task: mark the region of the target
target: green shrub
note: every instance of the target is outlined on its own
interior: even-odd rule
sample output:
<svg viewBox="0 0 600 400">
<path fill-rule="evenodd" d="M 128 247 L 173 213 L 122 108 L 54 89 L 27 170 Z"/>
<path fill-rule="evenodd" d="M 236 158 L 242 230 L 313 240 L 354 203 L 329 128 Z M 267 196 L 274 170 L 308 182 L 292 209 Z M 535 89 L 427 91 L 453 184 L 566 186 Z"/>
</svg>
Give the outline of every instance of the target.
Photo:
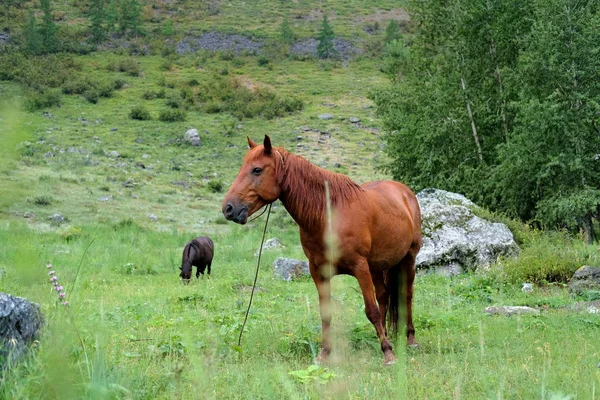
<svg viewBox="0 0 600 400">
<path fill-rule="evenodd" d="M 185 121 L 186 117 L 186 114 L 184 110 L 178 109 L 168 109 L 160 112 L 159 116 L 159 120 L 165 122 L 176 122 L 181 121 L 179 122 Z"/>
<path fill-rule="evenodd" d="M 118 78 L 113 83 L 113 87 L 115 90 L 119 90 L 123 88 L 126 84 L 127 83 L 124 79 Z"/>
<path fill-rule="evenodd" d="M 180 97 L 176 96 L 171 96 L 166 100 L 165 104 L 169 107 L 175 109 L 181 108 L 182 106 L 182 100 Z"/>
<path fill-rule="evenodd" d="M 40 92 L 33 91 L 28 94 L 24 102 L 24 106 L 27 111 L 32 112 L 42 109 L 53 107 L 59 107 L 61 104 L 61 94 L 59 90 L 53 89 L 47 89 Z"/>
<path fill-rule="evenodd" d="M 126 58 L 119 60 L 116 64 L 114 61 L 110 61 L 107 65 L 107 70 L 115 72 L 124 72 L 131 76 L 135 77 L 139 76 L 141 72 L 139 64 L 133 59 Z"/>
<path fill-rule="evenodd" d="M 132 119 L 139 120 L 150 120 L 151 116 L 149 112 L 145 107 L 141 106 L 134 106 L 130 112 L 128 116 Z"/>
<path fill-rule="evenodd" d="M 221 193 L 223 190 L 223 186 L 224 188 L 223 182 L 220 180 L 210 180 L 207 184 L 208 189 L 213 193 Z"/>
<path fill-rule="evenodd" d="M 83 97 L 89 102 L 93 104 L 97 103 L 100 97 L 99 93 L 97 90 L 93 89 L 88 89 L 90 90 L 86 90 L 83 94 Z"/>
<path fill-rule="evenodd" d="M 54 199 L 50 196 L 43 195 L 41 196 L 35 196 L 32 201 L 35 205 L 42 206 L 46 206 L 51 205 L 54 201 Z"/>
<path fill-rule="evenodd" d="M 508 280 L 514 283 L 531 282 L 538 283 L 561 282 L 568 282 L 576 270 L 583 265 L 590 263 L 596 263 L 600 262 L 600 256 L 593 246 L 586 245 L 581 241 L 570 236 L 563 232 L 550 232 L 532 231 L 525 239 L 519 258 L 503 260 L 500 267 Z"/>
<path fill-rule="evenodd" d="M 270 61 L 266 56 L 262 55 L 260 55 L 257 61 L 259 66 L 266 66 Z"/>
</svg>

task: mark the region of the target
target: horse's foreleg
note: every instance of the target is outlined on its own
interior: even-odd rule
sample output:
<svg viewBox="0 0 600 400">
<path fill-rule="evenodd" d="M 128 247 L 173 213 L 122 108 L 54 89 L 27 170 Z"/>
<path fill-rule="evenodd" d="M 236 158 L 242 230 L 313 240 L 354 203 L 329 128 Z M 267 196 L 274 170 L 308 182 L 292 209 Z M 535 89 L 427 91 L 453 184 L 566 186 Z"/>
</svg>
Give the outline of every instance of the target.
<svg viewBox="0 0 600 400">
<path fill-rule="evenodd" d="M 383 316 L 375 300 L 374 281 L 369 270 L 368 263 L 365 261 L 358 265 L 354 274 L 358 281 L 362 292 L 365 305 L 365 311 L 369 320 L 375 327 L 385 358 L 385 364 L 388 365 L 395 363 L 397 359 L 393 353 L 391 344 L 386 335 Z"/>
<path fill-rule="evenodd" d="M 331 351 L 330 328 L 332 314 L 331 303 L 330 278 L 323 277 L 317 266 L 311 262 L 310 265 L 310 272 L 317 289 L 319 297 L 320 313 L 322 324 L 322 349 L 320 354 L 317 359 L 317 362 L 321 363 L 326 362 Z"/>
</svg>

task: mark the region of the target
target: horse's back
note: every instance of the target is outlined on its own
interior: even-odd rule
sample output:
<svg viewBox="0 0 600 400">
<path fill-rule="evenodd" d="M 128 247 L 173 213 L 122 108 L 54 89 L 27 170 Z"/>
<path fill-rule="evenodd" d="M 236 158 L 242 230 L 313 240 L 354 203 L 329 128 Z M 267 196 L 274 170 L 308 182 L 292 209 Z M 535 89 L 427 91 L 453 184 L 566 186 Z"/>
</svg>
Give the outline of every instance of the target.
<svg viewBox="0 0 600 400">
<path fill-rule="evenodd" d="M 421 245 L 421 214 L 419 204 L 413 191 L 404 184 L 389 180 L 384 181 L 374 181 L 366 183 L 361 186 L 365 190 L 366 204 L 362 206 L 369 215 L 369 227 L 371 243 L 370 259 L 376 263 L 380 261 L 384 264 L 392 264 L 399 261 L 411 250 L 415 256 Z"/>
<path fill-rule="evenodd" d="M 204 236 L 201 236 L 194 239 L 188 243 L 188 246 L 192 246 L 197 248 L 197 253 L 196 251 L 195 257 L 198 261 L 206 263 L 211 263 L 214 253 L 214 245 L 212 240 L 208 237 Z"/>
</svg>

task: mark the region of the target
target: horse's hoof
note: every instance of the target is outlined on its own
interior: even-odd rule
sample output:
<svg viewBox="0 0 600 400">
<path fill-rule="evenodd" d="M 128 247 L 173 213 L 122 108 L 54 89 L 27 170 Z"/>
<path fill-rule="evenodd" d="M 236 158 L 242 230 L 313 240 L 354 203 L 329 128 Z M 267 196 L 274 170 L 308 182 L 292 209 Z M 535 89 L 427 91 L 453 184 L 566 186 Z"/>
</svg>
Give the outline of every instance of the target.
<svg viewBox="0 0 600 400">
<path fill-rule="evenodd" d="M 324 352 L 321 352 L 317 358 L 315 359 L 315 363 L 319 365 L 324 365 L 328 363 L 329 358 L 329 354 Z"/>
<path fill-rule="evenodd" d="M 386 357 L 384 364 L 386 366 L 390 366 L 396 364 L 398 361 L 397 357 L 393 355 Z"/>
</svg>

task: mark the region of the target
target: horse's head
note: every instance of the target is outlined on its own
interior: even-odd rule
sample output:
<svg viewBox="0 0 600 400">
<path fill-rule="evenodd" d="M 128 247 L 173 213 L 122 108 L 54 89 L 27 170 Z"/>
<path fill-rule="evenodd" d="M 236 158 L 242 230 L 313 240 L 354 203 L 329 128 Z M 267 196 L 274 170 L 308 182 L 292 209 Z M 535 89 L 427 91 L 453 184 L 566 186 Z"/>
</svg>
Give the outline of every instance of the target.
<svg viewBox="0 0 600 400">
<path fill-rule="evenodd" d="M 241 224 L 245 224 L 248 217 L 265 205 L 273 202 L 279 198 L 281 190 L 278 183 L 277 174 L 278 166 L 282 167 L 283 159 L 280 152 L 272 147 L 269 136 L 265 135 L 263 145 L 258 145 L 248 138 L 248 142 L 250 149 L 244 158 L 243 163 L 235 180 L 228 191 L 222 204 L 222 211 L 226 219 Z"/>
<path fill-rule="evenodd" d="M 182 280 L 185 284 L 189 284 L 191 279 L 192 270 L 192 266 L 191 262 L 187 261 L 188 262 L 184 262 L 180 268 L 181 272 L 180 271 L 180 276 Z"/>
</svg>

